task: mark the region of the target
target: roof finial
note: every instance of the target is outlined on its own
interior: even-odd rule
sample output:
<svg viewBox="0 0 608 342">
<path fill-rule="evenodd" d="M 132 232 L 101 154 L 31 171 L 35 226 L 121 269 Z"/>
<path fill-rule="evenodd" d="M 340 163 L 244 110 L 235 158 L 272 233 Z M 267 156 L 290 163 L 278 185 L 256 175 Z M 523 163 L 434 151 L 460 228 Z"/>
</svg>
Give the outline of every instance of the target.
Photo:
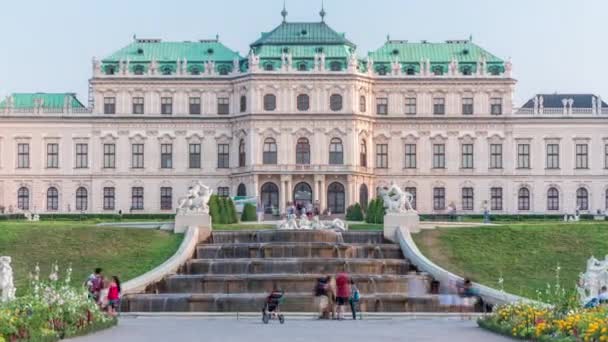
<svg viewBox="0 0 608 342">
<path fill-rule="evenodd" d="M 286 20 L 286 17 L 288 13 L 286 9 L 286 7 L 285 0 L 283 2 L 283 8 L 281 12 L 281 16 L 283 17 L 283 21 L 285 24 Z"/>
<path fill-rule="evenodd" d="M 319 12 L 321 19 L 322 22 L 324 22 L 324 18 L 326 14 L 325 10 L 324 9 L 324 1 L 322 0 L 322 7 L 320 12 Z"/>
<path fill-rule="evenodd" d="M 387 34 L 386 38 L 387 42 L 390 42 L 390 34 Z"/>
<path fill-rule="evenodd" d="M 473 40 L 473 36 L 471 33 L 469 37 L 469 42 L 472 42 Z"/>
<path fill-rule="evenodd" d="M 219 43 L 219 33 L 216 33 L 215 39 L 217 43 L 218 41 Z"/>
</svg>

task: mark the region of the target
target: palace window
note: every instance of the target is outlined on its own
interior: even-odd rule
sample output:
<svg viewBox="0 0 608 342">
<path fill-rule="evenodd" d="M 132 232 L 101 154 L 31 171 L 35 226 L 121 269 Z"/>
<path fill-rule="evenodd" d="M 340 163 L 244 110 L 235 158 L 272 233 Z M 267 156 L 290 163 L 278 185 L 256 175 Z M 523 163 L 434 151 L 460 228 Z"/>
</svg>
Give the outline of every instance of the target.
<svg viewBox="0 0 608 342">
<path fill-rule="evenodd" d="M 246 111 L 247 107 L 247 99 L 245 95 L 242 95 L 240 98 L 240 112 L 242 113 Z"/>
<path fill-rule="evenodd" d="M 22 187 L 18 189 L 18 199 L 17 206 L 19 210 L 29 210 L 29 202 L 30 204 L 29 195 L 29 189 L 25 187 Z"/>
<path fill-rule="evenodd" d="M 367 140 L 363 139 L 360 144 L 360 166 L 365 167 L 367 167 L 367 148 L 366 141 Z"/>
<path fill-rule="evenodd" d="M 197 169 L 201 168 L 201 144 L 189 144 L 189 168 L 192 169 Z"/>
<path fill-rule="evenodd" d="M 218 192 L 218 196 L 223 197 L 229 197 L 229 187 L 218 187 L 217 192 Z"/>
<path fill-rule="evenodd" d="M 115 208 L 115 188 L 113 187 L 104 187 L 103 190 L 103 209 L 106 210 L 114 210 Z"/>
<path fill-rule="evenodd" d="M 304 62 L 302 62 L 298 64 L 298 71 L 307 71 L 308 69 L 307 64 Z"/>
<path fill-rule="evenodd" d="M 161 114 L 169 115 L 172 114 L 173 104 L 172 98 L 170 97 L 162 97 L 161 100 Z"/>
<path fill-rule="evenodd" d="M 132 100 L 132 113 L 135 114 L 144 114 L 144 98 L 142 97 L 134 97 Z"/>
<path fill-rule="evenodd" d="M 82 187 L 79 187 L 76 192 L 76 205 L 75 207 L 77 211 L 86 211 L 88 207 L 88 194 L 86 188 Z"/>
<path fill-rule="evenodd" d="M 498 211 L 503 210 L 503 189 L 500 187 L 492 187 L 490 190 L 490 204 L 491 210 L 496 210 Z"/>
<path fill-rule="evenodd" d="M 218 144 L 217 147 L 217 168 L 229 168 L 229 144 Z"/>
<path fill-rule="evenodd" d="M 471 187 L 465 187 L 463 188 L 462 189 L 462 200 L 461 198 L 462 204 L 462 210 L 474 210 L 474 189 Z"/>
<path fill-rule="evenodd" d="M 229 98 L 225 97 L 220 97 L 217 99 L 218 103 L 217 104 L 218 108 L 217 108 L 219 116 L 220 115 L 224 115 L 229 114 Z"/>
<path fill-rule="evenodd" d="M 59 197 L 58 190 L 54 187 L 49 187 L 47 191 L 47 211 L 57 211 L 59 207 L 59 200 L 58 202 Z"/>
<path fill-rule="evenodd" d="M 47 168 L 58 168 L 59 166 L 59 145 L 56 143 L 50 143 L 48 144 L 47 145 Z"/>
<path fill-rule="evenodd" d="M 517 167 L 521 169 L 529 169 L 530 167 L 530 145 L 528 144 L 518 144 L 517 147 L 518 154 L 517 157 Z"/>
<path fill-rule="evenodd" d="M 556 188 L 552 187 L 547 192 L 547 210 L 559 210 L 559 192 Z"/>
<path fill-rule="evenodd" d="M 461 147 L 461 168 L 466 169 L 472 169 L 474 166 L 474 145 L 472 144 L 462 144 Z"/>
<path fill-rule="evenodd" d="M 218 71 L 219 75 L 228 75 L 230 71 L 230 69 L 229 67 L 225 65 L 222 65 L 218 67 Z"/>
<path fill-rule="evenodd" d="M 29 168 L 30 166 L 30 145 L 27 143 L 19 143 L 17 146 L 18 151 L 17 168 Z"/>
<path fill-rule="evenodd" d="M 462 101 L 462 114 L 465 115 L 472 115 L 474 110 L 474 107 L 473 98 L 463 98 Z"/>
<path fill-rule="evenodd" d="M 359 107 L 360 112 L 365 113 L 366 111 L 366 97 L 362 95 L 359 99 Z"/>
<path fill-rule="evenodd" d="M 387 75 L 388 71 L 388 69 L 386 65 L 381 65 L 375 69 L 378 75 L 383 76 Z"/>
<path fill-rule="evenodd" d="M 79 143 L 75 145 L 76 152 L 76 156 L 75 167 L 78 168 L 88 168 L 88 144 L 83 143 Z"/>
<path fill-rule="evenodd" d="M 463 75 L 468 76 L 472 75 L 472 67 L 468 65 L 466 65 L 462 67 L 461 71 Z"/>
<path fill-rule="evenodd" d="M 388 144 L 376 144 L 376 168 L 388 168 Z"/>
<path fill-rule="evenodd" d="M 579 210 L 589 210 L 589 208 L 588 201 L 589 203 L 588 193 L 587 189 L 583 188 L 579 188 L 576 192 L 576 205 Z"/>
<path fill-rule="evenodd" d="M 197 66 L 193 66 L 190 71 L 191 75 L 200 75 L 201 71 L 201 69 Z"/>
<path fill-rule="evenodd" d="M 445 168 L 445 144 L 433 144 L 433 168 L 440 169 L 441 169 Z"/>
<path fill-rule="evenodd" d="M 604 168 L 608 169 L 608 144 L 605 144 L 604 149 Z"/>
<path fill-rule="evenodd" d="M 245 144 L 244 139 L 240 139 L 239 144 L 239 167 L 244 167 L 246 164 L 246 157 Z"/>
<path fill-rule="evenodd" d="M 330 109 L 333 111 L 338 111 L 342 110 L 343 102 L 342 96 L 339 94 L 332 94 L 330 97 Z"/>
<path fill-rule="evenodd" d="M 160 209 L 163 210 L 171 210 L 173 202 L 172 197 L 172 188 L 170 187 L 161 187 L 160 190 Z"/>
<path fill-rule="evenodd" d="M 276 96 L 273 94 L 265 94 L 263 98 L 263 104 L 264 110 L 269 111 L 274 111 L 276 108 Z"/>
<path fill-rule="evenodd" d="M 264 142 L 263 151 L 263 164 L 268 165 L 273 165 L 277 164 L 277 146 L 276 142 L 274 138 L 266 138 Z"/>
<path fill-rule="evenodd" d="M 142 187 L 132 187 L 131 192 L 131 209 L 134 210 L 143 210 L 144 208 L 144 188 Z"/>
<path fill-rule="evenodd" d="M 433 98 L 433 114 L 436 115 L 444 115 L 445 113 L 445 98 Z"/>
<path fill-rule="evenodd" d="M 116 145 L 112 143 L 113 144 L 104 144 L 103 147 L 103 152 L 104 156 L 103 163 L 103 168 L 110 169 L 115 168 L 116 154 Z"/>
<path fill-rule="evenodd" d="M 376 113 L 379 115 L 387 115 L 388 113 L 388 98 L 387 98 L 381 97 L 383 98 L 376 98 Z"/>
<path fill-rule="evenodd" d="M 416 115 L 417 111 L 417 101 L 416 97 L 409 97 L 405 98 L 405 114 L 408 115 Z"/>
<path fill-rule="evenodd" d="M 579 169 L 587 169 L 588 167 L 588 145 L 586 144 L 576 144 L 576 168 Z"/>
<path fill-rule="evenodd" d="M 445 188 L 441 187 L 437 187 L 433 188 L 433 209 L 436 210 L 444 210 L 445 208 Z"/>
<path fill-rule="evenodd" d="M 264 70 L 267 71 L 273 71 L 274 69 L 274 65 L 271 63 L 266 63 L 264 66 Z"/>
<path fill-rule="evenodd" d="M 502 148 L 502 144 L 491 144 L 490 147 L 490 163 L 489 167 L 492 169 L 499 169 L 503 168 Z"/>
<path fill-rule="evenodd" d="M 408 66 L 405 70 L 406 75 L 415 75 L 416 71 L 414 67 L 410 66 Z"/>
<path fill-rule="evenodd" d="M 134 168 L 144 168 L 144 144 L 132 144 L 132 156 L 131 167 Z"/>
<path fill-rule="evenodd" d="M 167 65 L 163 66 L 160 69 L 162 75 L 171 75 L 173 71 L 171 67 Z"/>
<path fill-rule="evenodd" d="M 245 184 L 241 183 L 240 183 L 237 188 L 237 196 L 247 196 L 247 190 Z"/>
<path fill-rule="evenodd" d="M 444 71 L 443 72 L 443 67 L 441 65 L 437 65 L 433 67 L 432 68 L 432 73 L 437 76 L 443 75 Z"/>
<path fill-rule="evenodd" d="M 144 73 L 144 66 L 142 65 L 136 65 L 134 68 L 134 74 L 137 75 L 143 75 Z"/>
<path fill-rule="evenodd" d="M 343 149 L 342 140 L 338 138 L 332 138 L 330 142 L 329 155 L 329 164 L 334 165 L 342 165 L 343 163 Z"/>
<path fill-rule="evenodd" d="M 559 144 L 547 144 L 546 147 L 546 168 L 549 169 L 559 169 Z"/>
<path fill-rule="evenodd" d="M 531 210 L 530 209 L 530 191 L 526 188 L 520 188 L 518 192 L 518 210 L 523 211 Z"/>
<path fill-rule="evenodd" d="M 299 94 L 297 97 L 297 109 L 300 111 L 305 111 L 309 110 L 310 105 L 309 96 L 306 94 Z"/>
<path fill-rule="evenodd" d="M 405 144 L 405 168 L 408 168 L 413 169 L 417 168 L 417 145 L 415 144 Z"/>
<path fill-rule="evenodd" d="M 189 100 L 189 114 L 192 115 L 200 115 L 201 113 L 201 98 L 199 97 L 190 97 Z"/>
<path fill-rule="evenodd" d="M 329 66 L 330 66 L 330 71 L 341 71 L 342 69 L 342 64 L 340 62 L 336 61 L 332 61 Z"/>
<path fill-rule="evenodd" d="M 491 113 L 493 115 L 501 115 L 502 113 L 502 98 L 492 98 L 490 99 Z"/>
<path fill-rule="evenodd" d="M 305 165 L 311 164 L 310 163 L 310 147 L 309 140 L 303 137 L 298 139 L 296 147 L 296 164 Z"/>
<path fill-rule="evenodd" d="M 359 194 L 359 203 L 364 212 L 365 211 L 368 210 L 367 209 L 369 198 L 368 188 L 366 184 L 362 184 L 360 185 Z"/>
<path fill-rule="evenodd" d="M 412 199 L 411 204 L 413 209 L 416 209 L 417 195 L 417 191 L 416 187 L 406 187 L 404 190 L 412 195 Z"/>
<path fill-rule="evenodd" d="M 172 158 L 172 149 L 173 145 L 171 144 L 161 144 L 161 163 L 160 167 L 163 169 L 169 169 L 173 167 Z"/>
<path fill-rule="evenodd" d="M 115 97 L 104 97 L 104 114 L 115 114 L 116 110 L 116 101 Z"/>
</svg>

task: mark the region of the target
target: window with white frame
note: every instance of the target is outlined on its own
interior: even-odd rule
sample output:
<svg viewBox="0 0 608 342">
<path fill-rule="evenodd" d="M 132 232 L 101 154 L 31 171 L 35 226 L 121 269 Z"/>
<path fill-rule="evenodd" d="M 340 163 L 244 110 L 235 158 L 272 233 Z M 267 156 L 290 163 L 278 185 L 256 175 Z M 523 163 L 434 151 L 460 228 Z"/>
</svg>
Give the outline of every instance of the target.
<svg viewBox="0 0 608 342">
<path fill-rule="evenodd" d="M 197 143 L 193 143 L 189 144 L 189 168 L 192 169 L 196 169 L 201 168 L 201 144 Z"/>
<path fill-rule="evenodd" d="M 581 188 L 577 189 L 576 194 L 576 207 L 580 210 L 589 210 L 589 197 L 587 189 L 581 187 Z"/>
<path fill-rule="evenodd" d="M 554 187 L 552 187 L 548 189 L 547 194 L 547 210 L 559 210 L 559 191 Z"/>
<path fill-rule="evenodd" d="M 518 144 L 517 147 L 517 168 L 522 169 L 529 169 L 530 167 L 530 144 L 525 143 L 527 144 Z"/>
<path fill-rule="evenodd" d="M 444 115 L 445 113 L 445 98 L 441 97 L 437 97 L 433 98 L 433 114 L 436 115 Z"/>
<path fill-rule="evenodd" d="M 104 187 L 103 190 L 103 209 L 106 210 L 114 210 L 115 208 L 115 188 L 113 187 Z"/>
<path fill-rule="evenodd" d="M 173 153 L 172 149 L 173 145 L 169 143 L 170 144 L 161 144 L 160 149 L 161 147 L 161 163 L 160 167 L 164 169 L 169 169 L 173 167 L 172 159 Z"/>
<path fill-rule="evenodd" d="M 133 97 L 132 102 L 132 113 L 135 114 L 144 114 L 144 98 L 142 97 Z"/>
<path fill-rule="evenodd" d="M 503 112 L 503 103 L 502 98 L 491 98 L 490 101 L 490 111 L 492 115 L 501 115 Z"/>
<path fill-rule="evenodd" d="M 131 144 L 132 154 L 131 167 L 134 168 L 144 168 L 144 144 L 138 143 L 136 144 Z"/>
<path fill-rule="evenodd" d="M 474 145 L 472 144 L 462 144 L 461 147 L 461 168 L 466 169 L 472 169 L 474 166 Z"/>
<path fill-rule="evenodd" d="M 59 144 L 55 143 L 48 143 L 47 146 L 47 168 L 58 168 L 59 166 Z"/>
<path fill-rule="evenodd" d="M 172 206 L 173 202 L 172 197 L 172 188 L 170 187 L 161 187 L 160 190 L 160 209 L 163 210 L 172 210 Z"/>
<path fill-rule="evenodd" d="M 496 210 L 498 211 L 503 210 L 503 189 L 500 187 L 492 187 L 490 190 L 490 202 L 491 210 Z"/>
<path fill-rule="evenodd" d="M 531 210 L 530 209 L 530 193 L 529 189 L 525 188 L 520 188 L 518 192 L 518 210 L 523 211 Z"/>
<path fill-rule="evenodd" d="M 405 100 L 405 114 L 408 115 L 416 115 L 417 113 L 417 101 L 416 97 L 406 97 Z"/>
<path fill-rule="evenodd" d="M 77 143 L 75 146 L 76 152 L 75 168 L 88 168 L 88 144 L 84 143 Z"/>
<path fill-rule="evenodd" d="M 502 144 L 490 144 L 490 163 L 489 167 L 492 169 L 499 169 L 503 168 L 503 159 Z"/>
<path fill-rule="evenodd" d="M 114 97 L 104 97 L 104 114 L 115 114 L 116 112 L 116 98 Z"/>
<path fill-rule="evenodd" d="M 409 168 L 413 169 L 417 168 L 417 145 L 415 144 L 405 144 L 405 168 Z"/>
<path fill-rule="evenodd" d="M 384 115 L 388 114 L 388 98 L 384 97 L 378 97 L 380 98 L 376 98 L 376 106 L 377 108 L 376 113 L 380 115 Z"/>
<path fill-rule="evenodd" d="M 220 115 L 224 115 L 229 114 L 229 98 L 227 97 L 218 97 L 217 100 L 217 113 Z"/>
<path fill-rule="evenodd" d="M 106 143 L 108 144 L 103 144 L 103 168 L 110 169 L 115 168 L 116 162 L 115 164 L 116 158 L 116 145 L 113 143 Z"/>
<path fill-rule="evenodd" d="M 217 147 L 217 168 L 229 168 L 229 144 L 218 144 Z"/>
<path fill-rule="evenodd" d="M 18 155 L 17 162 L 17 168 L 29 168 L 30 166 L 30 147 L 29 143 L 19 143 L 17 146 L 17 151 Z"/>
<path fill-rule="evenodd" d="M 462 99 L 462 114 L 465 115 L 472 115 L 474 111 L 474 105 L 473 98 L 467 97 L 463 98 Z"/>
<path fill-rule="evenodd" d="M 376 168 L 388 168 L 388 144 L 376 144 Z"/>
<path fill-rule="evenodd" d="M 559 169 L 559 144 L 551 143 L 546 145 L 546 168 L 549 169 Z"/>
<path fill-rule="evenodd" d="M 144 208 L 144 188 L 142 187 L 132 187 L 131 192 L 131 209 L 134 210 L 143 210 Z"/>
<path fill-rule="evenodd" d="M 437 169 L 441 169 L 445 168 L 445 144 L 433 144 L 433 168 Z"/>
<path fill-rule="evenodd" d="M 462 193 L 461 194 L 462 210 L 474 210 L 474 191 L 472 187 L 464 187 L 461 189 Z"/>
<path fill-rule="evenodd" d="M 201 98 L 199 97 L 189 97 L 189 114 L 192 115 L 200 115 L 201 113 Z"/>
<path fill-rule="evenodd" d="M 576 150 L 576 166 L 574 166 L 578 169 L 587 169 L 588 167 L 588 145 L 586 144 L 576 144 L 575 148 Z"/>
<path fill-rule="evenodd" d="M 433 189 L 433 209 L 436 210 L 444 210 L 445 208 L 445 200 L 446 196 L 444 187 L 436 187 L 434 188 Z"/>
<path fill-rule="evenodd" d="M 162 97 L 161 100 L 161 114 L 165 115 L 169 115 L 172 114 L 173 110 L 173 98 L 171 97 Z"/>
</svg>

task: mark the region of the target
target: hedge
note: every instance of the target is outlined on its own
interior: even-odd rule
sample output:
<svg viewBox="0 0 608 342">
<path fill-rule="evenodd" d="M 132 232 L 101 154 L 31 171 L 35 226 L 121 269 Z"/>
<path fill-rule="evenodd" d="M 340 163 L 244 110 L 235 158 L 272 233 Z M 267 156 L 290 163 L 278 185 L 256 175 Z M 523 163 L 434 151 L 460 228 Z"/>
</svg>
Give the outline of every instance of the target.
<svg viewBox="0 0 608 342">
<path fill-rule="evenodd" d="M 368 223 L 373 223 L 382 224 L 384 220 L 385 210 L 383 200 L 381 197 L 379 197 L 372 200 L 369 204 L 368 209 L 366 213 L 365 220 Z"/>
<path fill-rule="evenodd" d="M 347 208 L 346 217 L 347 220 L 354 221 L 362 221 L 364 218 L 363 212 L 361 207 L 359 203 L 355 203 Z"/>
<path fill-rule="evenodd" d="M 256 206 L 250 203 L 246 203 L 244 206 L 243 211 L 241 218 L 241 222 L 246 222 L 257 221 L 257 217 Z"/>
</svg>

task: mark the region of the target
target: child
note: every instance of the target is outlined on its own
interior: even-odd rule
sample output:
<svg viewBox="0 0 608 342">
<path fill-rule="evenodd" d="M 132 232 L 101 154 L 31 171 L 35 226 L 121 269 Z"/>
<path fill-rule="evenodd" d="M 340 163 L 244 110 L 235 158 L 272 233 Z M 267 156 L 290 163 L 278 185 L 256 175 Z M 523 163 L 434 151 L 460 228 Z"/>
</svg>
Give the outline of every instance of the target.
<svg viewBox="0 0 608 342">
<path fill-rule="evenodd" d="M 112 279 L 110 283 L 107 296 L 108 304 L 108 311 L 109 315 L 113 316 L 117 316 L 117 310 L 119 309 L 119 305 L 121 288 L 120 281 L 117 276 L 112 276 Z"/>
<path fill-rule="evenodd" d="M 351 295 L 349 299 L 353 320 L 356 320 L 356 316 L 357 306 L 360 299 L 360 293 L 353 279 L 350 280 L 350 285 Z"/>
</svg>

